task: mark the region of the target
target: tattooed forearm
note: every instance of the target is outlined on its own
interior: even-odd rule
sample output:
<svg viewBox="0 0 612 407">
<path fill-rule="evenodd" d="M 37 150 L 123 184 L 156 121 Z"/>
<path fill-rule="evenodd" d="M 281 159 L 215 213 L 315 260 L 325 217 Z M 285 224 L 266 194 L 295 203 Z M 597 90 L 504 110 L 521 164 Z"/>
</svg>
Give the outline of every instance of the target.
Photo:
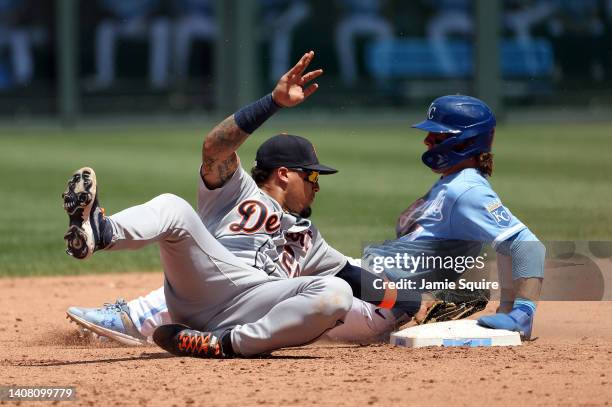
<svg viewBox="0 0 612 407">
<path fill-rule="evenodd" d="M 221 162 L 217 166 L 217 173 L 219 181 L 221 185 L 225 184 L 232 176 L 236 170 L 238 165 L 238 162 L 236 154 L 232 154 L 229 158 Z"/>
<path fill-rule="evenodd" d="M 236 154 L 236 150 L 246 139 L 249 136 L 237 126 L 232 115 L 217 125 L 206 137 L 203 144 L 202 155 L 202 177 L 204 181 L 209 188 L 216 188 L 221 186 L 230 179 L 238 167 L 238 158 Z"/>
<path fill-rule="evenodd" d="M 203 152 L 203 163 L 207 160 L 213 160 L 215 161 L 223 159 L 235 152 L 238 148 L 247 138 L 249 134 L 241 130 L 237 125 L 232 114 L 227 118 L 217 125 L 206 137 L 204 141 Z"/>
</svg>

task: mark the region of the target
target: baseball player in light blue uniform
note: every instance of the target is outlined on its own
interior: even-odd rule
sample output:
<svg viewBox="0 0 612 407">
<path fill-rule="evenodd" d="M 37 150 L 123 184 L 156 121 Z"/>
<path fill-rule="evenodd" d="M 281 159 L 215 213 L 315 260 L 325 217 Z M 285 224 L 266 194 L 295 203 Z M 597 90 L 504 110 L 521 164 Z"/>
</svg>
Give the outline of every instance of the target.
<svg viewBox="0 0 612 407">
<path fill-rule="evenodd" d="M 445 96 L 435 100 L 429 107 L 426 120 L 413 126 L 428 133 L 425 143 L 429 149 L 422 156 L 423 162 L 441 177 L 424 197 L 420 198 L 401 214 L 397 224 L 398 239 L 366 250 L 364 259 L 382 255 L 392 256 L 396 253 L 407 253 L 412 255 L 471 254 L 478 254 L 485 244 L 490 244 L 497 251 L 499 275 L 502 291 L 501 303 L 497 314 L 480 318 L 477 323 L 485 327 L 505 329 L 520 332 L 524 338 L 530 338 L 536 306 L 540 293 L 543 276 L 545 249 L 532 232 L 504 206 L 486 178 L 491 175 L 493 166 L 491 150 L 496 124 L 494 114 L 484 102 L 470 96 Z M 390 279 L 415 278 L 415 274 L 396 269 L 389 269 L 386 274 Z M 436 270 L 419 269 L 419 273 L 432 273 Z"/>
</svg>

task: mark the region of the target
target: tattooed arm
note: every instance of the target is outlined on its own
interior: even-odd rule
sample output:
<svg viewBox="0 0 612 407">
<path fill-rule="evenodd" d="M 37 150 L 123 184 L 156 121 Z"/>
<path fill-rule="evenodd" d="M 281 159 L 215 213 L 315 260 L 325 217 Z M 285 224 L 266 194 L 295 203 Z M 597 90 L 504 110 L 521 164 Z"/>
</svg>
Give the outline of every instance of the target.
<svg viewBox="0 0 612 407">
<path fill-rule="evenodd" d="M 314 51 L 304 53 L 297 64 L 281 77 L 271 95 L 271 100 L 269 95 L 231 115 L 216 126 L 206 137 L 203 144 L 201 175 L 208 188 L 213 189 L 223 186 L 232 176 L 238 167 L 239 161 L 236 151 L 249 135 L 274 112 L 269 109 L 273 104 L 277 107 L 292 107 L 301 103 L 318 89 L 317 83 L 307 84 L 324 73 L 321 68 L 304 74 L 304 72 L 314 57 Z"/>
<path fill-rule="evenodd" d="M 201 175 L 203 180 L 209 189 L 214 189 L 223 186 L 232 176 L 237 169 L 239 164 L 238 157 L 236 151 L 241 144 L 246 140 L 249 134 L 239 128 L 234 119 L 234 115 L 231 115 L 220 123 L 208 134 L 203 143 Z"/>
</svg>

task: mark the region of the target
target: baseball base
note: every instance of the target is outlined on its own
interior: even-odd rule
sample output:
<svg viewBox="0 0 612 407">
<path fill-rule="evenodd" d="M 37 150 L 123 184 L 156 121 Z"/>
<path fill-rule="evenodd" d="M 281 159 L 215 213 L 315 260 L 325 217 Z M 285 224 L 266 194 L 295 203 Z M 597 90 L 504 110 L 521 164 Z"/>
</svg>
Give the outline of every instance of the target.
<svg viewBox="0 0 612 407">
<path fill-rule="evenodd" d="M 431 346 L 442 346 L 446 347 L 455 346 L 480 347 L 501 346 L 516 346 L 521 345 L 521 341 L 519 333 L 505 330 L 497 330 L 485 328 L 478 325 L 475 320 L 459 320 L 457 321 L 439 322 L 412 327 L 396 332 L 391 335 L 390 343 L 396 346 L 412 348 Z"/>
</svg>

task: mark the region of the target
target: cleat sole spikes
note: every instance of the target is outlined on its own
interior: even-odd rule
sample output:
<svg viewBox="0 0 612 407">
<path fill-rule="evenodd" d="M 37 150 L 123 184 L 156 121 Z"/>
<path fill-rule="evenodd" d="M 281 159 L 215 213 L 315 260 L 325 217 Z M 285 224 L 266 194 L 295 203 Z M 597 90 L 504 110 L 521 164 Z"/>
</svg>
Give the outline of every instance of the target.
<svg viewBox="0 0 612 407">
<path fill-rule="evenodd" d="M 89 257 L 93 254 L 95 246 L 95 241 L 90 219 L 90 215 L 96 203 L 96 193 L 97 189 L 95 172 L 90 167 L 83 167 L 74 173 L 67 183 L 66 189 L 62 195 L 64 209 L 68 215 L 69 219 L 69 227 L 64 237 L 67 249 L 66 253 L 78 259 L 85 259 Z"/>
</svg>

